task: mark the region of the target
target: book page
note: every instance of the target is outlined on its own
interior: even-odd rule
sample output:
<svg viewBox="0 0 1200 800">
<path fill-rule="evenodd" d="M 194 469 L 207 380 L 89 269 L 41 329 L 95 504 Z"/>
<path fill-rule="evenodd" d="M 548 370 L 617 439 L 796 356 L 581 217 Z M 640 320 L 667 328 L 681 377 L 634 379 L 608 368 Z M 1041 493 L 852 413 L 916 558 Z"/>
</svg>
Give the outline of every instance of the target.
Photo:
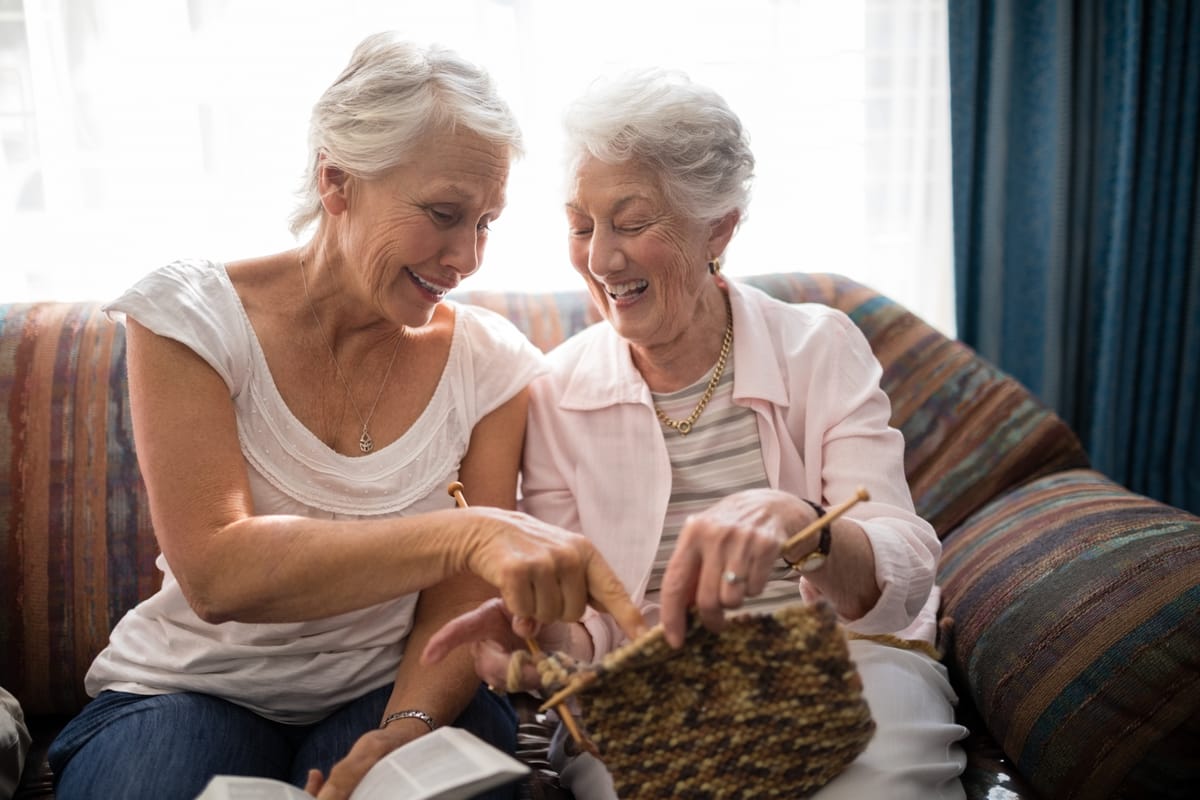
<svg viewBox="0 0 1200 800">
<path fill-rule="evenodd" d="M 369 770 L 351 796 L 352 800 L 466 800 L 485 790 L 510 782 L 528 773 L 530 768 L 464 730 L 446 726 L 419 738 L 394 751 Z M 307 793 L 282 781 L 266 778 L 220 775 L 213 777 L 196 800 L 313 800 Z"/>
<path fill-rule="evenodd" d="M 352 795 L 352 800 L 392 800 L 403 797 L 412 800 L 465 800 L 486 789 L 509 782 L 529 772 L 528 767 L 464 730 L 451 727 L 443 727 L 409 743 L 390 754 L 370 770 Z"/>
<path fill-rule="evenodd" d="M 312 800 L 310 795 L 298 788 L 281 781 L 267 778 L 241 776 L 220 775 L 213 777 L 196 800 Z"/>
</svg>

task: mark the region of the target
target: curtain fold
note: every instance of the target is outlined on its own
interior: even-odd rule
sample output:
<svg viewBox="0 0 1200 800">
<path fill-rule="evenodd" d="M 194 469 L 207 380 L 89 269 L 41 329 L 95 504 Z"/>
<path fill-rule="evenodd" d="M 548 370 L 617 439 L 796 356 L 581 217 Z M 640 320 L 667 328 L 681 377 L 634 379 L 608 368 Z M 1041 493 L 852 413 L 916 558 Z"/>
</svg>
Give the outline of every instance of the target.
<svg viewBox="0 0 1200 800">
<path fill-rule="evenodd" d="M 1200 407 L 1196 395 L 1200 361 L 1200 0 L 1070 2 L 1066 0 L 961 0 L 949 4 L 957 326 L 961 338 L 1031 388 L 1078 432 L 1097 469 L 1142 494 L 1200 513 Z"/>
</svg>

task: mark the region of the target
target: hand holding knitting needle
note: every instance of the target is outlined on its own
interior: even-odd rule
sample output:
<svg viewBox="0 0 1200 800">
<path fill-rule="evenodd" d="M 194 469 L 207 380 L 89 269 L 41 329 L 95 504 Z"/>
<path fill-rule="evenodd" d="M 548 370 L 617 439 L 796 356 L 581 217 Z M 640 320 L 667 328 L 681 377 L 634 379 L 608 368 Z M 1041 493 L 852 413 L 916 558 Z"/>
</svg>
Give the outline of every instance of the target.
<svg viewBox="0 0 1200 800">
<path fill-rule="evenodd" d="M 659 597 L 662 625 L 669 646 L 681 647 L 692 608 L 706 628 L 718 633 L 724 626 L 727 611 L 742 607 L 746 598 L 761 595 L 783 555 L 840 609 L 853 610 L 872 600 L 861 576 L 869 574 L 872 585 L 874 572 L 869 546 L 859 525 L 846 526 L 839 535 L 836 563 L 823 567 L 830 539 L 820 532 L 851 506 L 867 497 L 862 488 L 849 500 L 813 522 L 813 506 L 790 492 L 766 488 L 736 491 L 686 519 L 678 533 L 674 549 L 663 575 Z M 847 581 L 846 568 L 853 567 Z"/>
<path fill-rule="evenodd" d="M 566 704 L 556 704 L 555 709 L 577 745 L 583 749 L 598 755 L 594 744 L 582 735 L 572 714 Z M 536 658 L 541 657 L 543 653 L 535 638 L 538 626 L 536 620 L 513 618 L 513 630 L 523 636 L 530 653 Z M 460 482 L 456 481 L 450 484 L 448 488 L 449 493 L 454 497 L 459 508 L 468 508 L 463 492 L 463 486 Z M 435 641 L 437 637 L 429 643 L 440 651 Z"/>
<path fill-rule="evenodd" d="M 777 543 L 770 545 L 774 558 L 785 557 L 794 549 L 818 537 L 824 529 L 858 503 L 869 499 L 869 494 L 865 488 L 859 487 L 853 496 L 828 511 L 785 540 L 781 546 Z M 543 703 L 542 710 L 562 703 L 597 679 L 595 673 L 585 670 L 575 674 L 568 685 Z M 655 637 L 665 637 L 673 647 L 683 646 L 684 619 L 679 620 L 679 632 L 669 631 L 666 611 L 664 607 L 664 621 L 645 634 L 640 641 L 646 642 Z M 823 563 L 829 551 L 819 552 L 821 548 L 818 544 L 797 562 L 789 562 L 802 565 L 811 556 L 809 563 L 819 568 Z M 800 571 L 804 571 L 804 566 L 799 566 Z"/>
</svg>

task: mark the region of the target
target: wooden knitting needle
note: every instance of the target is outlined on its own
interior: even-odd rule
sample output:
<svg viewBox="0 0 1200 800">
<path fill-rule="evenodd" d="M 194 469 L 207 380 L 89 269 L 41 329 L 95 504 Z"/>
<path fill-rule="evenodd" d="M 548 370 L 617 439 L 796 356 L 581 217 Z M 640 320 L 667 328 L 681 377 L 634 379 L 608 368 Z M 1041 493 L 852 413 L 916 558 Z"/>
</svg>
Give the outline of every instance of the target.
<svg viewBox="0 0 1200 800">
<path fill-rule="evenodd" d="M 869 493 L 865 488 L 860 486 L 852 497 L 831 509 L 787 540 L 781 548 L 781 552 L 784 553 L 835 520 L 859 502 L 869 500 Z"/>
<path fill-rule="evenodd" d="M 570 733 L 577 746 L 599 757 L 598 749 L 591 741 L 584 738 L 581 733 L 573 716 L 566 704 L 561 702 L 553 705 L 555 709 Z M 448 492 L 455 500 L 458 508 L 468 508 L 463 492 L 463 484 L 457 480 L 448 485 Z M 541 648 L 533 637 L 525 637 L 526 644 L 531 653 L 536 657 L 544 656 Z M 540 710 L 545 710 L 546 705 Z"/>
<path fill-rule="evenodd" d="M 781 553 L 785 553 L 791 548 L 839 517 L 859 502 L 869 500 L 869 492 L 863 487 L 859 487 L 851 498 L 831 509 L 793 536 L 789 538 L 781 548 Z M 585 673 L 545 701 L 540 708 L 540 711 L 564 702 L 594 681 L 598 676 L 594 673 Z M 663 629 L 661 623 L 653 628 L 643 637 L 662 636 Z"/>
<path fill-rule="evenodd" d="M 585 672 L 581 674 L 576 673 L 567 685 L 542 703 L 538 710 L 543 712 L 562 704 L 571 697 L 594 682 L 599 676 L 594 672 Z"/>
</svg>

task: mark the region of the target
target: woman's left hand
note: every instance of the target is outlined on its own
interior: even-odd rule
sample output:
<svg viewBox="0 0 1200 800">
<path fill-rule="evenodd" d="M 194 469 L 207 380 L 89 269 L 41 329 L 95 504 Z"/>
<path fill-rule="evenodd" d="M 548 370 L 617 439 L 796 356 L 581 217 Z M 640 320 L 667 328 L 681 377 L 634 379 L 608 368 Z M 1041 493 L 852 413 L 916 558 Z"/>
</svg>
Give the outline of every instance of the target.
<svg viewBox="0 0 1200 800">
<path fill-rule="evenodd" d="M 359 738 L 345 757 L 333 766 L 327 778 L 317 769 L 310 769 L 304 791 L 320 800 L 346 800 L 373 766 L 393 751 L 424 734 L 430 731 L 422 720 L 397 720 L 386 728 L 368 731 Z"/>
<path fill-rule="evenodd" d="M 791 530 L 797 530 L 816 516 L 809 506 L 788 493 L 769 489 L 753 489 L 730 495 L 704 511 L 689 517 L 680 531 L 676 547 L 666 569 L 661 590 L 661 620 L 668 643 L 674 647 L 682 646 L 686 629 L 688 608 L 695 606 L 704 625 L 715 632 L 723 627 L 725 610 L 740 607 L 746 598 L 761 594 Z"/>
</svg>

